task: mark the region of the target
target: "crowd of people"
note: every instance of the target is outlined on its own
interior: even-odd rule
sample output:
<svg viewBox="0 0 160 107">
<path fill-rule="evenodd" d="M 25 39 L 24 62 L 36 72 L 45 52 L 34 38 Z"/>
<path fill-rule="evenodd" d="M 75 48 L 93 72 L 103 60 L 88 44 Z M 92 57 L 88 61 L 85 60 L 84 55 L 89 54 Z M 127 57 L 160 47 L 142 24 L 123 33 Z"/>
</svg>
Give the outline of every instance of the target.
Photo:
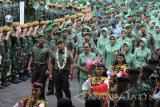
<svg viewBox="0 0 160 107">
<path fill-rule="evenodd" d="M 69 83 L 73 78 L 74 71 L 76 71 L 78 79 L 80 97 L 86 98 L 86 107 L 95 106 L 100 103 L 101 106 L 106 107 L 152 107 L 154 106 L 159 107 L 160 103 L 160 67 L 160 5 L 155 1 L 149 4 L 150 3 L 143 1 L 132 0 L 126 3 L 125 0 L 118 4 L 115 1 L 102 3 L 98 1 L 94 2 L 86 2 L 82 0 L 78 0 L 72 4 L 68 1 L 56 4 L 48 3 L 48 12 L 50 8 L 53 13 L 49 14 L 42 7 L 44 6 L 44 2 L 40 1 L 38 3 L 38 7 L 35 6 L 36 13 L 35 15 L 37 21 L 29 22 L 22 24 L 18 22 L 14 22 L 0 28 L 0 56 L 1 88 L 6 87 L 12 83 L 17 84 L 31 77 L 31 82 L 33 86 L 32 92 L 32 96 L 24 99 L 15 105 L 15 107 L 24 107 L 38 105 L 41 107 L 47 107 L 48 105 L 44 94 L 51 95 L 55 93 L 58 101 L 71 100 L 71 95 Z M 48 92 L 45 93 L 46 80 L 49 79 Z M 64 93 L 68 99 L 63 99 L 63 91 Z M 69 105 L 73 105 L 70 102 Z"/>
</svg>

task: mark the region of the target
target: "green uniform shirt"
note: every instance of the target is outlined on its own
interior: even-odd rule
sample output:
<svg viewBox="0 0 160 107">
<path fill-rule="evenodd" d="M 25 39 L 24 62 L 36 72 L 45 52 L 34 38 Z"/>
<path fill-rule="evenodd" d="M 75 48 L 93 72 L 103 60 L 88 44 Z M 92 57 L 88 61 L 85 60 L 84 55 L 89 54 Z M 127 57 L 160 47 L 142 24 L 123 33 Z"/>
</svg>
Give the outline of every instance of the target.
<svg viewBox="0 0 160 107">
<path fill-rule="evenodd" d="M 32 49 L 32 55 L 31 53 L 33 60 L 33 64 L 46 64 L 47 66 L 47 62 L 50 55 L 50 52 L 46 45 L 45 44 L 41 46 L 39 45 L 34 45 Z"/>
<path fill-rule="evenodd" d="M 67 58 L 66 56 L 67 60 L 65 61 L 67 61 L 63 69 L 63 70 L 67 70 L 70 71 L 70 65 L 74 63 L 73 57 L 70 55 L 70 51 L 67 51 Z M 58 50 L 57 50 L 53 52 L 51 56 L 53 67 L 54 65 L 54 70 L 59 70 L 57 62 L 57 58 L 56 55 Z M 63 49 L 63 51 L 59 51 L 58 54 L 59 62 L 61 67 L 63 65 L 64 57 L 64 53 L 65 55 L 64 51 Z"/>
</svg>

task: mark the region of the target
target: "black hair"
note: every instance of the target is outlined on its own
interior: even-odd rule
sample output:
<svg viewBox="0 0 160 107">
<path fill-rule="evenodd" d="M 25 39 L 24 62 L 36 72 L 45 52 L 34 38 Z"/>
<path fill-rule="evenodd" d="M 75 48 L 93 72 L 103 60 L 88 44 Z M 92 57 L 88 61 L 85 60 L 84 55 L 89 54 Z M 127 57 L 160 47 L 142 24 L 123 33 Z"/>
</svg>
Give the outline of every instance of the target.
<svg viewBox="0 0 160 107">
<path fill-rule="evenodd" d="M 68 98 L 62 98 L 60 99 L 59 99 L 57 103 L 57 107 L 72 107 L 73 105 L 72 106 L 72 101 Z"/>
<path fill-rule="evenodd" d="M 91 96 L 86 100 L 85 105 L 85 107 L 101 107 L 101 100 L 99 99 L 95 96 Z"/>
<path fill-rule="evenodd" d="M 154 58 L 147 60 L 147 64 L 151 64 L 156 65 L 160 62 L 156 59 Z"/>
<path fill-rule="evenodd" d="M 153 69 L 152 69 L 148 66 L 143 66 L 143 73 L 148 77 L 153 73 Z"/>
<path fill-rule="evenodd" d="M 124 59 L 123 64 L 127 64 L 126 61 L 124 54 L 120 52 L 119 51 L 116 57 L 118 56 L 122 56 Z M 117 65 L 118 63 L 117 57 L 116 60 L 113 64 L 113 66 Z"/>
<path fill-rule="evenodd" d="M 90 48 L 91 46 L 92 45 L 88 42 L 84 43 L 83 42 L 83 46 L 86 44 L 88 44 Z"/>
<path fill-rule="evenodd" d="M 132 100 L 131 102 L 131 100 L 127 100 L 122 99 L 118 100 L 116 107 L 131 107 Z"/>
</svg>

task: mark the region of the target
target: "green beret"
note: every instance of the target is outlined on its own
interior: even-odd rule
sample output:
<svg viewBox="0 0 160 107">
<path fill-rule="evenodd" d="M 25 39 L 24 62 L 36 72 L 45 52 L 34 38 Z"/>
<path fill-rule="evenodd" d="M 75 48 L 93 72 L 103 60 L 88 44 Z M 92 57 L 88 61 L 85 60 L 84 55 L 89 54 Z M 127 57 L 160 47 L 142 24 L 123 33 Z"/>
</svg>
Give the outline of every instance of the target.
<svg viewBox="0 0 160 107">
<path fill-rule="evenodd" d="M 61 30 L 62 34 L 63 32 L 68 30 L 68 28 L 62 28 Z"/>
<path fill-rule="evenodd" d="M 98 4 L 94 7 L 99 8 L 102 6 L 99 4 Z"/>
<path fill-rule="evenodd" d="M 102 23 L 108 23 L 109 22 L 108 19 L 104 19 L 103 18 Z"/>
<path fill-rule="evenodd" d="M 85 32 L 87 33 L 83 34 L 83 36 L 87 36 L 85 35 L 91 36 L 91 33 L 89 32 Z"/>
<path fill-rule="evenodd" d="M 141 72 L 137 69 L 127 69 L 127 73 L 130 74 L 134 74 L 139 75 L 140 73 Z"/>
<path fill-rule="evenodd" d="M 106 2 L 102 5 L 105 6 L 109 5 L 108 4 L 108 2 Z"/>
<path fill-rule="evenodd" d="M 45 38 L 45 35 L 42 33 L 38 33 L 38 37 L 37 35 L 38 38 L 43 37 Z"/>
<path fill-rule="evenodd" d="M 69 2 L 69 0 L 63 0 L 64 3 Z"/>
<path fill-rule="evenodd" d="M 135 22 L 138 23 L 136 22 L 141 22 L 141 18 L 136 18 Z"/>
<path fill-rule="evenodd" d="M 127 13 L 128 15 L 128 11 L 126 10 L 121 11 L 126 15 Z"/>
<path fill-rule="evenodd" d="M 65 39 L 63 38 L 61 38 L 57 40 L 56 44 L 63 43 L 61 42 L 65 42 Z"/>
<path fill-rule="evenodd" d="M 46 27 L 46 32 L 48 32 L 52 31 L 53 28 L 52 27 L 48 27 L 47 29 Z"/>
<path fill-rule="evenodd" d="M 94 13 L 92 17 L 93 18 L 97 17 L 96 13 L 95 15 Z"/>
<path fill-rule="evenodd" d="M 93 20 L 90 20 L 89 23 L 92 24 L 97 22 Z"/>
<path fill-rule="evenodd" d="M 57 30 L 59 31 L 56 31 L 52 34 L 55 35 L 61 36 L 61 31 Z"/>
<path fill-rule="evenodd" d="M 110 11 L 105 11 L 103 14 L 107 15 L 110 14 Z"/>
<path fill-rule="evenodd" d="M 48 23 L 48 25 L 53 23 L 53 20 L 50 20 L 46 23 Z"/>
<path fill-rule="evenodd" d="M 137 10 L 141 7 L 139 6 L 137 6 L 133 9 L 136 10 Z"/>
<path fill-rule="evenodd" d="M 86 29 L 89 31 L 93 30 L 90 28 L 92 27 L 87 26 L 83 26 L 85 27 L 81 30 Z"/>
<path fill-rule="evenodd" d="M 73 23 L 69 21 L 70 22 L 66 22 L 65 27 L 70 26 L 74 25 L 73 24 Z"/>
<path fill-rule="evenodd" d="M 146 7 L 149 5 L 146 3 L 145 2 L 143 6 Z"/>
<path fill-rule="evenodd" d="M 151 16 L 147 14 L 143 17 L 146 18 Z"/>
<path fill-rule="evenodd" d="M 125 27 L 126 29 L 131 28 L 132 28 L 131 24 L 129 24 L 125 25 Z"/>
<path fill-rule="evenodd" d="M 143 21 L 140 25 L 140 27 L 146 26 L 146 25 Z"/>
<path fill-rule="evenodd" d="M 77 19 L 76 22 L 81 22 L 81 19 Z"/>
<path fill-rule="evenodd" d="M 116 3 L 112 5 L 115 7 L 117 7 L 119 5 Z"/>
<path fill-rule="evenodd" d="M 83 0 L 78 0 L 79 5 L 80 4 L 85 3 L 85 1 Z"/>
<path fill-rule="evenodd" d="M 58 23 L 56 22 L 55 21 L 52 25 L 52 27 L 58 26 Z"/>
</svg>

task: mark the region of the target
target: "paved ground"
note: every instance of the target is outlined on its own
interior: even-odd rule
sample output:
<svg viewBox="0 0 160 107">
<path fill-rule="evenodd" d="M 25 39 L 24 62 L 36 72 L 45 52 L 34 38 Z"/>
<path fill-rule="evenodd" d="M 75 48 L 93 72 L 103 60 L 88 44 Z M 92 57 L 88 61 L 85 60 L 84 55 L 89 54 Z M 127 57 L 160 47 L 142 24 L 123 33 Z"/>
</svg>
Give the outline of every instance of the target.
<svg viewBox="0 0 160 107">
<path fill-rule="evenodd" d="M 13 107 L 14 104 L 18 101 L 23 98 L 31 95 L 31 85 L 30 80 L 23 82 L 18 84 L 18 85 L 13 84 L 8 87 L 4 88 L 5 89 L 0 89 L 0 107 Z M 70 88 L 72 96 L 72 102 L 74 103 L 75 107 L 84 107 L 84 102 L 82 101 L 77 98 L 78 90 L 78 82 L 76 77 L 74 77 L 74 78 L 70 83 Z M 54 95 L 50 96 L 48 96 L 46 97 L 48 102 L 49 102 L 49 107 L 56 107 L 56 96 Z"/>
</svg>

